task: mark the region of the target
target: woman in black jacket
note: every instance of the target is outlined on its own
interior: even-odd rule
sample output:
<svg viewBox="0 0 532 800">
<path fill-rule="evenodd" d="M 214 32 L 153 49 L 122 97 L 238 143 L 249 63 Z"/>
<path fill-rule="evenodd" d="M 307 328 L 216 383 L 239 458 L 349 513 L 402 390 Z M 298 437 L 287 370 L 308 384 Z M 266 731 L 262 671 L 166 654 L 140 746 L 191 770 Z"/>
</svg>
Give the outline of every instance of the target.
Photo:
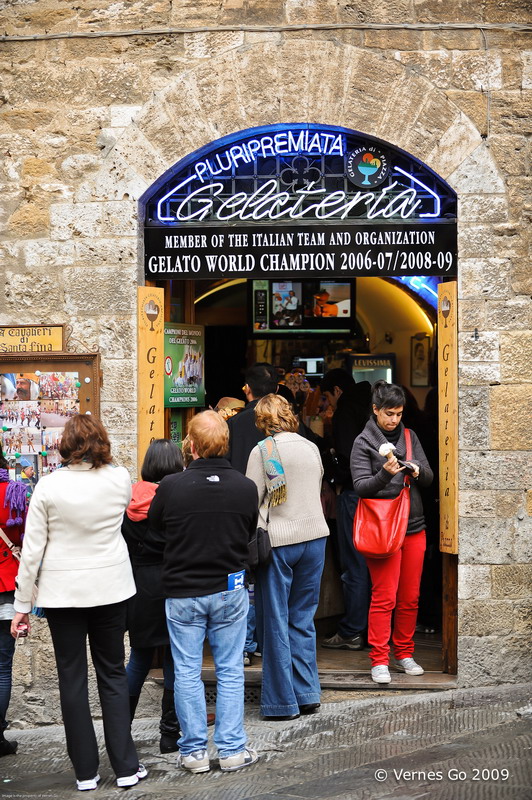
<svg viewBox="0 0 532 800">
<path fill-rule="evenodd" d="M 404 543 L 398 552 L 385 558 L 366 558 L 372 582 L 372 596 L 368 621 L 368 640 L 371 646 L 370 658 L 372 663 L 371 676 L 375 683 L 390 683 L 391 679 L 388 667 L 392 613 L 395 609 L 392 639 L 396 668 L 410 675 L 421 675 L 425 670 L 413 660 L 414 644 L 413 640 L 417 617 L 420 584 L 426 541 L 423 507 L 418 486 L 429 486 L 433 479 L 433 474 L 416 434 L 410 430 L 412 448 L 410 482 L 410 511 Z M 401 421 L 405 400 L 403 388 L 379 380 L 374 384 L 372 392 L 372 414 L 363 431 L 355 440 L 351 455 L 351 471 L 355 493 L 360 497 L 390 499 L 397 497 L 403 488 L 405 467 L 398 462 L 406 458 L 405 428 Z M 379 455 L 379 448 L 388 442 L 396 448 L 391 458 Z"/>
<path fill-rule="evenodd" d="M 151 443 L 146 453 L 141 471 L 142 480 L 132 486 L 132 498 L 124 516 L 122 532 L 128 546 L 137 592 L 128 602 L 128 626 L 131 649 L 129 662 L 126 668 L 130 699 L 131 720 L 134 715 L 145 679 L 151 667 L 155 651 L 159 647 L 165 646 L 163 671 L 164 677 L 164 687 L 162 705 L 160 751 L 164 753 L 177 751 L 177 740 L 179 736 L 179 726 L 174 707 L 174 674 L 165 613 L 165 595 L 162 588 L 161 574 L 165 539 L 161 532 L 150 527 L 147 518 L 148 511 L 159 483 L 164 476 L 183 471 L 183 459 L 179 447 L 168 439 L 158 439 Z"/>
</svg>

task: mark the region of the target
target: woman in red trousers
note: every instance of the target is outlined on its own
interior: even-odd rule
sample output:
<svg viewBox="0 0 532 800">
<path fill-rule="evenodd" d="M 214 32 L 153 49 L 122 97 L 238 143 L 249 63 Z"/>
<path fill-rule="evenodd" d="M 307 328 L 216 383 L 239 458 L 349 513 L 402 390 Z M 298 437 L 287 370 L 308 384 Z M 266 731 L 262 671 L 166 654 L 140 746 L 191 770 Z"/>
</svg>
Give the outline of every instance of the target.
<svg viewBox="0 0 532 800">
<path fill-rule="evenodd" d="M 371 676 L 374 682 L 381 684 L 390 683 L 389 660 L 389 642 L 391 633 L 395 660 L 394 667 L 410 675 L 421 675 L 425 670 L 413 660 L 415 630 L 418 608 L 419 592 L 425 549 L 425 523 L 419 486 L 429 486 L 433 479 L 433 474 L 421 445 L 414 431 L 410 431 L 412 454 L 409 462 L 411 466 L 410 483 L 410 511 L 405 539 L 401 549 L 393 555 L 383 558 L 366 558 L 372 582 L 372 594 L 368 622 L 368 641 L 371 646 L 370 657 L 372 665 Z M 351 455 L 351 471 L 355 493 L 360 497 L 389 499 L 397 497 L 403 488 L 405 467 L 399 464 L 406 459 L 405 429 L 401 419 L 406 398 L 401 387 L 378 380 L 372 388 L 372 414 L 363 431 L 355 440 Z M 381 445 L 390 443 L 394 446 L 393 455 L 389 458 L 379 455 Z M 395 610 L 393 632 L 391 628 L 392 614 Z"/>
</svg>

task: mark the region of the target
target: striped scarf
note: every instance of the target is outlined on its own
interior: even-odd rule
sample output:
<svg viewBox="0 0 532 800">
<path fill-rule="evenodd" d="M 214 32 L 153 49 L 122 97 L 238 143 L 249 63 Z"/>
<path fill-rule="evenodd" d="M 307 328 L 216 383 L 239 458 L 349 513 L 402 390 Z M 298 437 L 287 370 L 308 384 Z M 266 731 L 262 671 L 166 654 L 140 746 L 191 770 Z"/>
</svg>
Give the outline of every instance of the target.
<svg viewBox="0 0 532 800">
<path fill-rule="evenodd" d="M 258 443 L 259 449 L 261 454 L 266 482 L 269 505 L 276 506 L 286 502 L 287 496 L 287 490 L 285 473 L 280 458 L 277 446 L 273 437 L 270 436 Z"/>
</svg>

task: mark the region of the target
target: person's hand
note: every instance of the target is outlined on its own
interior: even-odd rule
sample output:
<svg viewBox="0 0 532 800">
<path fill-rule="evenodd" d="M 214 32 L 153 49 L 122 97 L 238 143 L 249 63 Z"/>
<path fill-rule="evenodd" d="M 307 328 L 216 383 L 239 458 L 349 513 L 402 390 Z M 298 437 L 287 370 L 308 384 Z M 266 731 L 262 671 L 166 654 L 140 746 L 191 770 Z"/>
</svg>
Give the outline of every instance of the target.
<svg viewBox="0 0 532 800">
<path fill-rule="evenodd" d="M 413 470 L 411 476 L 412 477 L 416 479 L 419 477 L 420 471 L 419 465 L 418 465 L 413 462 L 406 462 L 412 469 Z"/>
<path fill-rule="evenodd" d="M 16 612 L 14 617 L 11 623 L 10 631 L 13 638 L 17 638 L 18 629 L 18 625 L 22 623 L 27 625 L 29 635 L 31 628 L 29 620 L 29 614 L 19 613 L 21 612 Z"/>
<path fill-rule="evenodd" d="M 393 457 L 387 459 L 385 463 L 383 464 L 383 468 L 393 476 L 404 470 L 404 467 L 400 466 L 396 457 L 392 456 Z"/>
</svg>

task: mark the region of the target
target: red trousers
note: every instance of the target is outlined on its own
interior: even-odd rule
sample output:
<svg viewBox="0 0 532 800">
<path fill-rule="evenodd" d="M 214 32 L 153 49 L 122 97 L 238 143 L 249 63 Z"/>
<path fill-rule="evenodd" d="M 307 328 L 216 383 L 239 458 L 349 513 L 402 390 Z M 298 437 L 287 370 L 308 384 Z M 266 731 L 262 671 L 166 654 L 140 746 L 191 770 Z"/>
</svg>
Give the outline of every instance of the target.
<svg viewBox="0 0 532 800">
<path fill-rule="evenodd" d="M 389 644 L 391 629 L 392 612 L 395 610 L 392 638 L 395 659 L 401 659 L 412 656 L 414 651 L 414 635 L 417 618 L 420 584 L 426 545 L 426 536 L 424 531 L 406 536 L 402 548 L 392 556 L 380 559 L 366 558 L 372 582 L 372 594 L 368 620 L 368 641 L 371 646 L 370 657 L 372 666 L 389 663 Z"/>
</svg>

